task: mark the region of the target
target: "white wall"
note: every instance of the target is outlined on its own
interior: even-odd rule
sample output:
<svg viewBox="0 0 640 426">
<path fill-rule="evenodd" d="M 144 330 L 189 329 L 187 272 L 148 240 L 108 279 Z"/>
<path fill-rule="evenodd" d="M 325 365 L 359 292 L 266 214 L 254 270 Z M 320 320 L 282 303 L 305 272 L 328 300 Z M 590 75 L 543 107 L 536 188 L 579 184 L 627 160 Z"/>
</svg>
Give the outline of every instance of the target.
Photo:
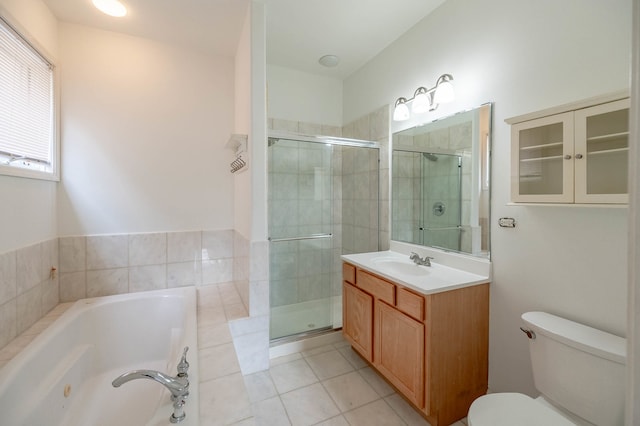
<svg viewBox="0 0 640 426">
<path fill-rule="evenodd" d="M 54 182 L 4 176 L 0 175 L 0 224 L 0 253 L 29 245 L 36 242 L 57 237 L 56 220 L 56 195 L 58 183 Z M 46 6 L 39 0 L 0 0 L 0 14 L 5 17 L 25 35 L 31 40 L 52 60 L 57 64 L 56 56 L 58 52 L 57 21 Z"/>
<path fill-rule="evenodd" d="M 267 113 L 269 118 L 283 119 L 336 126 L 342 126 L 342 81 L 324 76 L 316 75 L 274 65 L 267 65 L 267 92 L 268 108 Z"/>
<path fill-rule="evenodd" d="M 233 227 L 233 179 L 228 167 L 234 153 L 224 148 L 233 129 L 234 75 L 234 58 L 206 56 L 196 52 L 144 39 L 61 22 L 60 27 L 60 55 L 63 64 L 62 179 L 59 195 L 59 235 L 74 235 L 210 229 L 229 229 Z"/>
<path fill-rule="evenodd" d="M 254 143 L 251 132 L 251 5 L 247 10 L 235 58 L 235 96 L 234 133 L 249 135 L 249 144 Z M 251 174 L 252 160 L 248 152 L 242 156 L 249 162 L 249 167 L 245 171 L 234 174 L 234 204 L 235 230 L 248 239 L 251 234 Z"/>
<path fill-rule="evenodd" d="M 627 210 L 613 208 L 529 207 L 509 207 L 510 151 L 509 127 L 503 121 L 509 117 L 610 92 L 629 88 L 631 26 L 631 0 L 600 1 L 596 0 L 536 1 L 493 0 L 481 2 L 473 0 L 448 0 L 430 16 L 418 24 L 363 68 L 346 80 L 344 88 L 344 123 L 402 96 L 410 97 L 419 85 L 433 86 L 439 74 L 449 73 L 454 76 L 457 99 L 429 116 L 434 118 L 489 101 L 494 102 L 492 197 L 492 256 L 494 278 L 491 289 L 490 359 L 490 388 L 494 391 L 520 391 L 534 394 L 526 339 L 519 330 L 521 313 L 531 310 L 544 310 L 622 335 L 626 332 L 626 276 Z M 517 229 L 505 229 L 497 227 L 497 217 L 516 217 Z"/>
</svg>

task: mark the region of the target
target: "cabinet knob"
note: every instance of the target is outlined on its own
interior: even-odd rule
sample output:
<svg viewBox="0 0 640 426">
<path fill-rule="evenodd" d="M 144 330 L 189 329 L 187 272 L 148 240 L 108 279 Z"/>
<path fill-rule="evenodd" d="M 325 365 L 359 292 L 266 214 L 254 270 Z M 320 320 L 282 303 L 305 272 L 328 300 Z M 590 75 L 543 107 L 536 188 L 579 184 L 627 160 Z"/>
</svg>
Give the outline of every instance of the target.
<svg viewBox="0 0 640 426">
<path fill-rule="evenodd" d="M 582 159 L 583 157 L 583 155 L 581 154 L 576 154 L 575 157 L 577 159 Z"/>
<path fill-rule="evenodd" d="M 564 156 L 565 161 L 566 160 L 570 160 L 572 157 L 572 156 L 568 154 Z"/>
</svg>

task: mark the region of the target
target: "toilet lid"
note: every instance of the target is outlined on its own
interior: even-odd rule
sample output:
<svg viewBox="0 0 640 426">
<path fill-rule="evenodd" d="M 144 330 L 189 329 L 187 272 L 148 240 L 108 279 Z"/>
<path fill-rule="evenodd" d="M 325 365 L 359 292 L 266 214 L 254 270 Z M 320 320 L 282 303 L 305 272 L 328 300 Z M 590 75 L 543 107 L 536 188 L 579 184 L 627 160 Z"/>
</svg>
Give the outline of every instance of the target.
<svg viewBox="0 0 640 426">
<path fill-rule="evenodd" d="M 469 426 L 538 426 L 542 425 L 549 426 L 575 426 L 575 424 L 557 412 L 546 406 L 523 394 L 515 393 L 496 393 L 483 396 L 475 400 L 470 407 L 468 415 L 468 422 Z"/>
</svg>

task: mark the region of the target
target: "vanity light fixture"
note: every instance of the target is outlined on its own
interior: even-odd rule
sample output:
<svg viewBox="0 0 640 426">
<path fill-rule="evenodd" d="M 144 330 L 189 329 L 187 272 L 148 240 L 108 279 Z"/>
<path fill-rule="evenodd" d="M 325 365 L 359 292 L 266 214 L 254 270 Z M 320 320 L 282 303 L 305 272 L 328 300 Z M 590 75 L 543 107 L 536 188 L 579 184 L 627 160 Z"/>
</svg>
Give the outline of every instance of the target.
<svg viewBox="0 0 640 426">
<path fill-rule="evenodd" d="M 455 97 L 452 83 L 453 77 L 449 74 L 443 74 L 437 79 L 436 84 L 433 88 L 428 89 L 424 87 L 419 87 L 415 92 L 413 97 L 409 99 L 401 97 L 396 100 L 394 108 L 393 117 L 393 121 L 403 121 L 409 119 L 412 113 L 417 114 L 425 113 L 429 111 L 434 111 L 440 103 L 445 103 L 453 101 Z M 411 114 L 406 102 L 412 101 Z"/>
<path fill-rule="evenodd" d="M 126 7 L 118 0 L 92 0 L 94 6 L 102 12 L 108 15 L 115 17 L 124 17 L 127 13 Z"/>
</svg>

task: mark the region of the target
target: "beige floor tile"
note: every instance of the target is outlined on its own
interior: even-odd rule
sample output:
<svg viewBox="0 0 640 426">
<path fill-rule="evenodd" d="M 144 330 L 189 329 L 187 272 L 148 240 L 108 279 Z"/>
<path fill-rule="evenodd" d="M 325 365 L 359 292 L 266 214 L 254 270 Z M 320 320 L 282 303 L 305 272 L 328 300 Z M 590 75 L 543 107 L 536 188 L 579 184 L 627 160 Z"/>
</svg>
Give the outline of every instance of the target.
<svg viewBox="0 0 640 426">
<path fill-rule="evenodd" d="M 252 417 L 251 405 L 246 391 L 241 373 L 237 373 L 226 376 L 217 379 L 201 382 L 199 386 L 200 392 L 200 424 L 204 426 L 230 425 Z"/>
<path fill-rule="evenodd" d="M 198 287 L 197 292 L 197 302 L 198 308 L 206 308 L 223 307 L 222 302 L 217 285 L 208 285 L 206 286 Z"/>
<path fill-rule="evenodd" d="M 270 360 L 270 367 L 272 367 L 290 362 L 294 360 L 302 359 L 302 357 L 300 353 L 294 353 L 292 354 L 282 356 L 271 359 Z"/>
<path fill-rule="evenodd" d="M 338 350 L 352 366 L 356 369 L 364 368 L 368 365 L 366 361 L 359 355 L 348 345 L 338 348 Z"/>
<path fill-rule="evenodd" d="M 207 327 L 227 322 L 226 316 L 223 307 L 218 307 L 216 308 L 204 308 L 198 309 L 197 318 L 198 328 Z"/>
<path fill-rule="evenodd" d="M 370 426 L 374 425 L 395 426 L 404 426 L 405 424 L 402 420 L 384 400 L 380 399 L 371 403 L 344 414 L 345 417 L 351 426 Z"/>
<path fill-rule="evenodd" d="M 327 420 L 317 424 L 317 425 L 314 426 L 349 426 L 349 424 L 345 418 L 343 417 L 345 416 L 340 415 Z"/>
<path fill-rule="evenodd" d="M 318 382 L 318 379 L 304 359 L 299 359 L 291 362 L 271 367 L 269 371 L 277 390 L 281 394 Z"/>
<path fill-rule="evenodd" d="M 395 391 L 379 374 L 369 367 L 365 367 L 357 371 L 373 388 L 381 397 L 385 397 L 391 395 L 395 393 Z"/>
<path fill-rule="evenodd" d="M 227 321 L 236 320 L 234 319 L 244 318 L 249 316 L 245 306 L 243 303 L 238 303 L 236 304 L 224 305 L 224 310 L 226 315 Z"/>
<path fill-rule="evenodd" d="M 232 339 L 228 324 L 226 322 L 218 324 L 215 324 L 207 326 L 198 327 L 198 345 L 200 349 L 206 348 L 232 342 Z"/>
<path fill-rule="evenodd" d="M 199 367 L 200 381 L 203 382 L 209 380 L 214 379 L 234 373 L 240 372 L 240 368 L 233 343 L 224 344 L 199 350 Z"/>
<path fill-rule="evenodd" d="M 237 422 L 231 424 L 231 426 L 257 426 L 257 424 L 255 421 L 254 417 L 249 417 L 249 418 L 241 420 Z"/>
<path fill-rule="evenodd" d="M 430 426 L 429 422 L 428 422 L 409 404 L 399 395 L 397 393 L 392 395 L 385 398 L 387 402 L 398 415 L 410 426 Z"/>
<path fill-rule="evenodd" d="M 345 412 L 374 401 L 381 398 L 376 392 L 357 372 L 353 372 L 332 378 L 322 382 L 324 387 L 342 412 Z"/>
<path fill-rule="evenodd" d="M 351 365 L 337 350 L 333 349 L 329 352 L 325 352 L 305 358 L 318 378 L 322 380 L 337 376 L 355 370 Z"/>
<path fill-rule="evenodd" d="M 241 304 L 242 302 L 241 298 L 238 292 L 234 283 L 232 282 L 223 283 L 218 285 L 218 289 L 224 306 L 236 304 Z"/>
<path fill-rule="evenodd" d="M 280 426 L 291 425 L 285 409 L 279 396 L 277 396 L 252 404 L 252 409 L 254 416 L 255 424 L 258 426 Z"/>
<path fill-rule="evenodd" d="M 320 383 L 311 385 L 280 395 L 290 420 L 293 426 L 301 426 L 312 425 L 328 419 L 337 415 L 340 413 L 338 408 Z"/>
<path fill-rule="evenodd" d="M 338 349 L 346 346 L 350 346 L 350 344 L 342 335 L 339 341 L 334 343 L 334 347 L 335 347 Z"/>
<path fill-rule="evenodd" d="M 323 353 L 328 352 L 335 350 L 335 348 L 333 344 L 328 344 L 330 345 L 325 345 L 303 351 L 301 353 L 304 357 L 308 357 Z"/>
<path fill-rule="evenodd" d="M 258 402 L 279 395 L 268 371 L 259 372 L 244 376 L 245 386 L 250 399 L 252 403 Z"/>
</svg>

